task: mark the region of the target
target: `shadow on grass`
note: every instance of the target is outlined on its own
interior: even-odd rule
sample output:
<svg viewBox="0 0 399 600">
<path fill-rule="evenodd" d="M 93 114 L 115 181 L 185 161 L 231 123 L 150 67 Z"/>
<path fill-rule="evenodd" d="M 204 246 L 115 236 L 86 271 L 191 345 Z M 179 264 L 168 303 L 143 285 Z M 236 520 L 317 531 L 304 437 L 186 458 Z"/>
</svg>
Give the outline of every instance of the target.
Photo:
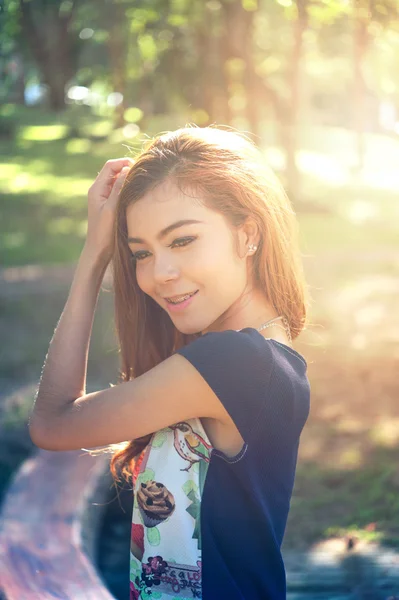
<svg viewBox="0 0 399 600">
<path fill-rule="evenodd" d="M 363 451 L 363 464 L 345 469 L 323 467 L 323 458 L 322 453 L 318 462 L 299 461 L 286 536 L 287 544 L 300 548 L 307 548 L 318 541 L 334 536 L 350 537 L 354 546 L 358 540 L 374 541 L 389 547 L 399 548 L 399 484 L 397 464 L 398 460 L 398 447 L 388 448 L 375 444 L 370 444 L 368 449 Z M 341 435 L 337 430 L 336 435 Z"/>
</svg>

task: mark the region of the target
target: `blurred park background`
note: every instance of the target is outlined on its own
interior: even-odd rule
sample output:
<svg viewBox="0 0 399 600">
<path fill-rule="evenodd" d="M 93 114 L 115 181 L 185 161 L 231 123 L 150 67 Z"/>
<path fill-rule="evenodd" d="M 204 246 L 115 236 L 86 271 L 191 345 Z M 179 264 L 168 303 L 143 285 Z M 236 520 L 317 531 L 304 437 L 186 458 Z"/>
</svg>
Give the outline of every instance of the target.
<svg viewBox="0 0 399 600">
<path fill-rule="evenodd" d="M 298 217 L 304 266 L 312 298 L 308 327 L 293 345 L 307 360 L 312 392 L 311 414 L 301 439 L 297 476 L 284 545 L 288 548 L 306 549 L 323 540 L 338 538 L 397 547 L 399 543 L 398 392 L 399 340 L 399 1 L 391 0 L 2 0 L 0 7 L 0 285 L 0 359 L 2 452 L 0 456 L 0 487 L 4 490 L 13 470 L 30 450 L 25 421 L 34 396 L 29 384 L 37 385 L 48 345 L 65 302 L 74 268 L 86 234 L 87 190 L 106 160 L 135 153 L 150 135 L 189 124 L 231 126 L 252 136 L 284 183 Z M 88 392 L 117 381 L 118 353 L 113 328 L 112 289 L 104 284 L 95 318 L 88 367 Z"/>
</svg>

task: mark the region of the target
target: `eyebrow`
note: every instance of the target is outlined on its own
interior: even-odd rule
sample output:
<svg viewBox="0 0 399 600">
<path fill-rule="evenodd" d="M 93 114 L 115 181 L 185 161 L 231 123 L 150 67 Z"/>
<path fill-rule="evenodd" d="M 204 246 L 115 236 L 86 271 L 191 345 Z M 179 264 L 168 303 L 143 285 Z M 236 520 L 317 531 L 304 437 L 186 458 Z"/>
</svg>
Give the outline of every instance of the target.
<svg viewBox="0 0 399 600">
<path fill-rule="evenodd" d="M 157 238 L 159 241 L 163 238 L 169 233 L 175 229 L 180 227 L 184 225 L 199 223 L 203 223 L 204 222 L 192 219 L 188 219 L 184 220 L 180 220 L 176 222 L 169 225 L 158 233 Z M 144 239 L 136 237 L 129 237 L 128 240 L 129 243 L 145 243 Z"/>
</svg>

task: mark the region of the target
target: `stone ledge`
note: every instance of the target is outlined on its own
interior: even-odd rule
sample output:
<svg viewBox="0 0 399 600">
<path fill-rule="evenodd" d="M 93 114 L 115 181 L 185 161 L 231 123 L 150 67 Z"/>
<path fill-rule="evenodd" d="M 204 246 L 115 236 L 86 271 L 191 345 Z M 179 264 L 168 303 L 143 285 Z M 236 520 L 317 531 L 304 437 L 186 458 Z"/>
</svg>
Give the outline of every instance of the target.
<svg viewBox="0 0 399 600">
<path fill-rule="evenodd" d="M 84 598 L 88 600 L 115 600 L 106 588 L 93 563 L 99 523 L 104 507 L 103 499 L 106 488 L 103 479 L 108 463 L 106 456 L 94 457 L 81 451 L 63 452 L 52 452 L 40 450 L 36 454 L 26 460 L 16 474 L 5 497 L 0 516 L 0 578 L 3 593 L 8 600 L 66 598 Z"/>
</svg>

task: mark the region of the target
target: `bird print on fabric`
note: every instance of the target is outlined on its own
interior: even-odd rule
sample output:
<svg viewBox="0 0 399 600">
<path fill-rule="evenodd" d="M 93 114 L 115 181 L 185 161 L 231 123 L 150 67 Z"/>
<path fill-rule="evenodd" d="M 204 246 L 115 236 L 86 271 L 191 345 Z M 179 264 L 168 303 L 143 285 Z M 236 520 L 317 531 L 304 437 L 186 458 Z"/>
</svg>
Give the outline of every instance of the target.
<svg viewBox="0 0 399 600">
<path fill-rule="evenodd" d="M 174 431 L 174 446 L 176 450 L 181 457 L 189 462 L 189 465 L 180 471 L 188 471 L 194 463 L 204 460 L 209 463 L 210 461 L 210 451 L 212 448 L 201 435 L 194 431 L 190 424 L 186 422 L 180 422 L 169 427 Z"/>
</svg>

